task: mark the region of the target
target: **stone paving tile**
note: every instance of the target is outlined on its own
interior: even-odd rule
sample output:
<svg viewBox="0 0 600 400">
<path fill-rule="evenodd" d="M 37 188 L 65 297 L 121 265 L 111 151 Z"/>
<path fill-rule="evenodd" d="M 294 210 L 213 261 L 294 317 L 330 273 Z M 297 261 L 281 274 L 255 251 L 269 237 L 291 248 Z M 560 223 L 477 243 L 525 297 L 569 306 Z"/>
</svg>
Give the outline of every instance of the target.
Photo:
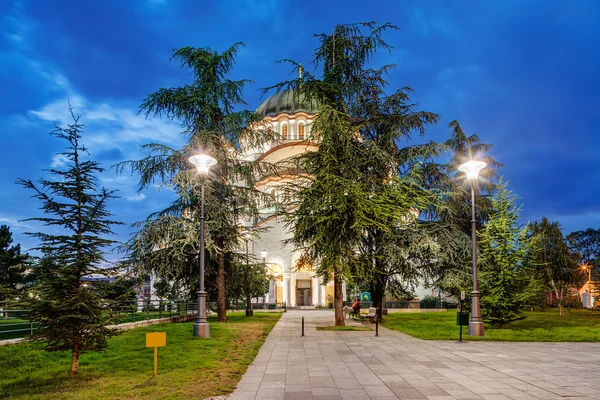
<svg viewBox="0 0 600 400">
<path fill-rule="evenodd" d="M 600 398 L 600 382 L 596 382 L 596 370 L 589 365 L 600 365 L 600 344 L 582 343 L 531 343 L 423 341 L 380 327 L 380 337 L 375 338 L 372 332 L 317 332 L 315 326 L 331 324 L 334 314 L 330 311 L 290 311 L 284 314 L 272 331 L 230 398 L 234 400 L 285 399 L 299 400 L 310 399 L 426 399 L 435 400 L 458 399 L 569 399 L 588 400 Z M 300 337 L 300 318 L 305 316 L 305 337 Z"/>
<path fill-rule="evenodd" d="M 362 389 L 340 389 L 339 391 L 340 395 L 343 400 L 362 400 L 369 399 L 369 398 L 366 392 Z"/>
<path fill-rule="evenodd" d="M 283 399 L 286 400 L 313 400 L 313 396 L 311 392 L 285 392 L 284 395 Z"/>
<path fill-rule="evenodd" d="M 426 396 L 425 396 L 417 390 L 413 388 L 391 388 L 391 389 L 395 395 L 402 399 L 418 400 L 422 399 L 426 399 Z"/>
</svg>

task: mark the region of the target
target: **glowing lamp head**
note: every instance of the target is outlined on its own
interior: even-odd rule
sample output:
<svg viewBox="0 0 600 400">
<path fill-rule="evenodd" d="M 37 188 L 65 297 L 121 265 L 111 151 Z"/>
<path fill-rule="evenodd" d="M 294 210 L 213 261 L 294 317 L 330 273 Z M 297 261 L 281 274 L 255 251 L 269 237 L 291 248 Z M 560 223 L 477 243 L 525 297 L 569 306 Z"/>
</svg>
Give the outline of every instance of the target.
<svg viewBox="0 0 600 400">
<path fill-rule="evenodd" d="M 260 253 L 261 257 L 264 259 L 266 259 L 268 255 L 268 252 L 266 250 L 262 250 Z"/>
<path fill-rule="evenodd" d="M 208 175 L 209 169 L 217 163 L 216 159 L 206 154 L 200 154 L 189 157 L 188 160 L 191 163 L 197 168 L 198 174 L 203 175 Z"/>
<path fill-rule="evenodd" d="M 476 160 L 471 160 L 465 163 L 464 163 L 458 167 L 458 170 L 466 174 L 468 180 L 476 180 L 481 170 L 486 167 L 487 164 L 485 162 Z"/>
</svg>

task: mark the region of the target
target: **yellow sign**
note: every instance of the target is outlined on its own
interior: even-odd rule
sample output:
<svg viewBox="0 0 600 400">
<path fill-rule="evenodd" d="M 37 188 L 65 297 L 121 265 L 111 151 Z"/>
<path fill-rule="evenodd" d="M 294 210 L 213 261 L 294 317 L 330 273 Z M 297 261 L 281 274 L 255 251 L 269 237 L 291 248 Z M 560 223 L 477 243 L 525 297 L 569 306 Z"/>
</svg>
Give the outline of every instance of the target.
<svg viewBox="0 0 600 400">
<path fill-rule="evenodd" d="M 166 346 L 166 332 L 155 332 L 153 333 L 147 333 L 146 336 L 146 347 L 162 347 Z"/>
<path fill-rule="evenodd" d="M 158 347 L 162 347 L 166 346 L 166 332 L 156 332 L 152 333 L 146 333 L 146 347 L 154 347 L 154 376 L 158 375 L 157 374 L 158 354 Z"/>
</svg>

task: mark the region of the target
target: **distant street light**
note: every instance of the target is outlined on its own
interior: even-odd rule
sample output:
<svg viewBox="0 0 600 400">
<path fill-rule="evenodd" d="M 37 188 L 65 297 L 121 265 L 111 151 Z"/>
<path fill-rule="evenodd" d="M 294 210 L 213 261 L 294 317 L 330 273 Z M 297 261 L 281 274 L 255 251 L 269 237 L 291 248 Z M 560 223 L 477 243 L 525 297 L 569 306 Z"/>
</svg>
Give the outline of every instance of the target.
<svg viewBox="0 0 600 400">
<path fill-rule="evenodd" d="M 471 188 L 472 216 L 472 269 L 473 289 L 471 294 L 472 300 L 472 316 L 469 322 L 469 327 L 468 332 L 470 336 L 484 336 L 484 325 L 481 319 L 480 308 L 480 293 L 478 289 L 477 272 L 477 257 L 476 234 L 475 201 L 475 193 L 474 188 L 477 183 L 477 179 L 480 171 L 487 165 L 485 162 L 475 160 L 471 160 L 458 167 L 458 170 L 465 173 L 470 182 Z"/>
<path fill-rule="evenodd" d="M 205 189 L 205 182 L 207 178 L 210 167 L 216 164 L 217 160 L 210 156 L 205 154 L 198 154 L 188 158 L 188 161 L 196 167 L 201 180 L 201 205 L 200 228 L 200 263 L 199 282 L 198 299 L 197 318 L 194 327 L 194 337 L 210 338 L 210 328 L 206 318 L 206 292 L 204 286 L 204 227 L 205 219 L 204 215 Z"/>
<path fill-rule="evenodd" d="M 581 265 L 581 267 L 585 272 L 587 269 L 588 273 L 588 286 L 590 281 L 591 283 L 591 270 L 590 266 L 586 263 L 586 264 Z"/>
</svg>

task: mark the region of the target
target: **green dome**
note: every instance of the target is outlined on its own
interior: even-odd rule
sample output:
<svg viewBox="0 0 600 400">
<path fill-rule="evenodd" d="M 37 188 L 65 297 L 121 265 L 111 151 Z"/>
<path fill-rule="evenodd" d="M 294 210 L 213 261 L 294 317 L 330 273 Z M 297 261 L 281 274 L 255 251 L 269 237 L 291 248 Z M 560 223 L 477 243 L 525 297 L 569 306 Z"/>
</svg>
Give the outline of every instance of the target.
<svg viewBox="0 0 600 400">
<path fill-rule="evenodd" d="M 282 113 L 295 114 L 293 113 L 304 112 L 310 114 L 315 114 L 319 112 L 320 108 L 316 101 L 310 101 L 306 100 L 304 95 L 302 94 L 295 96 L 293 90 L 287 90 L 275 94 L 266 99 L 256 110 L 256 113 L 265 116 L 275 116 Z"/>
</svg>

